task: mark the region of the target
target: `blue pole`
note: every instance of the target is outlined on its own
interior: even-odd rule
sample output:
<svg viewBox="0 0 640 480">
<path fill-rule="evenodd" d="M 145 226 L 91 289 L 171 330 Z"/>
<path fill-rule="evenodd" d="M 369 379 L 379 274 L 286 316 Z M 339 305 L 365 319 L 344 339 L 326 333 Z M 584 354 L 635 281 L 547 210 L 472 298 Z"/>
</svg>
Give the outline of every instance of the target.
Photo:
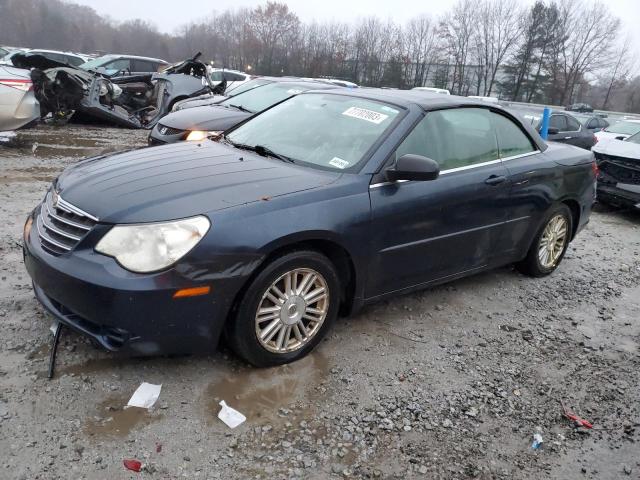
<svg viewBox="0 0 640 480">
<path fill-rule="evenodd" d="M 547 140 L 548 136 L 548 131 L 550 120 L 551 113 L 552 111 L 549 107 L 545 107 L 543 112 L 542 123 L 540 134 L 543 139 Z"/>
</svg>

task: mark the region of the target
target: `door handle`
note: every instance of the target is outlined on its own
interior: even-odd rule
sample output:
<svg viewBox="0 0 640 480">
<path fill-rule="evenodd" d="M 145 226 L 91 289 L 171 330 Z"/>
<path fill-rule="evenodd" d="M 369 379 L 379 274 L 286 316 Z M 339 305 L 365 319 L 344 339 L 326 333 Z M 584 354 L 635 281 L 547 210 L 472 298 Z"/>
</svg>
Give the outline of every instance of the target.
<svg viewBox="0 0 640 480">
<path fill-rule="evenodd" d="M 571 136 L 568 136 L 563 138 L 566 140 L 568 140 L 572 138 Z"/>
<path fill-rule="evenodd" d="M 485 180 L 485 184 L 493 186 L 498 185 L 506 181 L 507 180 L 506 176 L 505 176 L 492 175 Z"/>
</svg>

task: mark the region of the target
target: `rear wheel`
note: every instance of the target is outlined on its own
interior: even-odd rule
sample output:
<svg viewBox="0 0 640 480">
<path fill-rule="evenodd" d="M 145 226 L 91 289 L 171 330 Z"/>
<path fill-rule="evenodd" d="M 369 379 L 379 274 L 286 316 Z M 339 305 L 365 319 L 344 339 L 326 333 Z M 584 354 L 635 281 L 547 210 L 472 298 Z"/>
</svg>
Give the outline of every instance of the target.
<svg viewBox="0 0 640 480">
<path fill-rule="evenodd" d="M 328 258 L 316 251 L 294 251 L 274 260 L 263 269 L 251 283 L 240 302 L 236 315 L 227 328 L 227 338 L 234 352 L 255 366 L 264 367 L 289 363 L 305 356 L 318 344 L 337 316 L 340 299 L 340 284 L 335 268 Z"/>
<path fill-rule="evenodd" d="M 563 204 L 559 204 L 550 210 L 543 225 L 537 233 L 535 238 L 526 257 L 523 261 L 516 264 L 517 269 L 525 274 L 536 277 L 541 277 L 550 274 L 558 267 L 564 256 L 570 241 L 572 229 L 572 217 L 571 212 L 567 206 Z"/>
</svg>

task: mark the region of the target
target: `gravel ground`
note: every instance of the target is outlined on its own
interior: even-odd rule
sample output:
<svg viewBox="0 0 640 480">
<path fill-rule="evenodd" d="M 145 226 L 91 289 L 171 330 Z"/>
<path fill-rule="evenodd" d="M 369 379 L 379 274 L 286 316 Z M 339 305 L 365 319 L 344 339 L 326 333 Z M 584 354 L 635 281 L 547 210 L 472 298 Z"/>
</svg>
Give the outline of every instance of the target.
<svg viewBox="0 0 640 480">
<path fill-rule="evenodd" d="M 0 280 L 0 479 L 279 478 L 582 479 L 640 479 L 640 212 L 597 210 L 586 230 L 573 242 L 559 270 L 549 278 L 531 279 L 505 268 L 375 305 L 348 319 L 342 319 L 312 355 L 292 365 L 265 370 L 251 369 L 223 348 L 211 357 L 125 359 L 95 350 L 85 339 L 67 331 L 62 338 L 56 379 L 46 380 L 50 319 L 34 298 L 21 256 L 21 234 L 25 216 L 41 200 L 51 180 L 66 166 L 84 156 L 145 145 L 146 132 L 68 126 L 59 128 L 41 127 L 21 133 L 19 148 L 0 147 L 0 253 L 2 257 Z M 152 410 L 122 409 L 141 381 L 163 384 L 160 398 Z M 232 431 L 216 418 L 220 399 L 247 415 L 246 423 Z M 594 430 L 577 427 L 562 416 L 560 400 L 594 425 Z M 127 472 L 122 464 L 125 458 L 136 458 L 146 464 L 142 473 Z M 532 449 L 533 434 L 542 433 L 542 448 Z"/>
</svg>

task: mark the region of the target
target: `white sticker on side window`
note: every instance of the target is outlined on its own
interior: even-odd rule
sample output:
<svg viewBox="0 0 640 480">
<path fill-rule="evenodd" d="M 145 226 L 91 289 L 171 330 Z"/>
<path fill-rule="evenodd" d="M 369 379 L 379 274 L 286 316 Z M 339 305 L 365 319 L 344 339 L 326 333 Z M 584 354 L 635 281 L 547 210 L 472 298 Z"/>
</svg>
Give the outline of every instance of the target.
<svg viewBox="0 0 640 480">
<path fill-rule="evenodd" d="M 368 121 L 375 124 L 380 124 L 389 117 L 387 115 L 366 109 L 357 107 L 351 107 L 341 114 L 351 117 L 356 118 L 363 120 Z"/>
<path fill-rule="evenodd" d="M 338 157 L 334 157 L 329 161 L 329 165 L 333 166 L 340 169 L 344 169 L 348 167 L 349 166 L 349 162 L 345 160 Z"/>
</svg>

